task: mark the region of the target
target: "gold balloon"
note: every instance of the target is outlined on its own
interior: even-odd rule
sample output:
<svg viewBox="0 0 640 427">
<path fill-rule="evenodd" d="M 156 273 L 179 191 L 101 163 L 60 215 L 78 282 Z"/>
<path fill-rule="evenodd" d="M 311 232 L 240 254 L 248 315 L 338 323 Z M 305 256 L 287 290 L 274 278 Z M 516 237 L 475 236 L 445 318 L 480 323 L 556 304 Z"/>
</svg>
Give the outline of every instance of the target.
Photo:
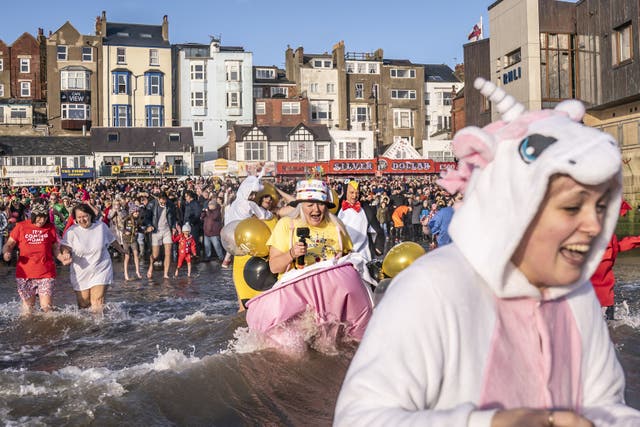
<svg viewBox="0 0 640 427">
<path fill-rule="evenodd" d="M 234 233 L 236 245 L 246 253 L 252 256 L 261 257 L 266 257 L 269 253 L 269 249 L 266 243 L 270 236 L 271 232 L 268 226 L 258 218 L 252 217 L 241 221 L 236 227 Z"/>
<path fill-rule="evenodd" d="M 331 191 L 331 200 L 335 205 L 335 207 L 329 209 L 332 214 L 333 212 L 334 216 L 337 212 L 339 207 L 338 202 L 339 202 L 339 198 L 338 194 L 335 189 L 332 188 Z"/>
<path fill-rule="evenodd" d="M 402 242 L 391 248 L 383 261 L 382 270 L 385 275 L 389 277 L 394 277 L 421 256 L 426 253 L 425 249 L 420 245 L 414 242 Z"/>
<path fill-rule="evenodd" d="M 265 181 L 262 182 L 263 188 L 264 189 L 257 193 L 255 199 L 256 203 L 259 203 L 260 198 L 265 195 L 270 195 L 273 201 L 272 206 L 277 207 L 280 200 L 280 196 L 273 183 Z"/>
</svg>

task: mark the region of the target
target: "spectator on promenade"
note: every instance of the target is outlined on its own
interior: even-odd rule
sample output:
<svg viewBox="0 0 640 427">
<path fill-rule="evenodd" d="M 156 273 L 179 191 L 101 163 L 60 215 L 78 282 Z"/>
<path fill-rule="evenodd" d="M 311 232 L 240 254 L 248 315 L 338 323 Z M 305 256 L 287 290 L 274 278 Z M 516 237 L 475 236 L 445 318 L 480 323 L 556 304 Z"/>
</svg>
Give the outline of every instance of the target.
<svg viewBox="0 0 640 427">
<path fill-rule="evenodd" d="M 392 220 L 393 224 L 392 233 L 392 239 L 395 245 L 396 244 L 406 239 L 405 231 L 405 223 L 407 215 L 411 213 L 412 207 L 406 204 L 403 204 L 397 207 L 396 207 L 392 214 Z"/>
</svg>

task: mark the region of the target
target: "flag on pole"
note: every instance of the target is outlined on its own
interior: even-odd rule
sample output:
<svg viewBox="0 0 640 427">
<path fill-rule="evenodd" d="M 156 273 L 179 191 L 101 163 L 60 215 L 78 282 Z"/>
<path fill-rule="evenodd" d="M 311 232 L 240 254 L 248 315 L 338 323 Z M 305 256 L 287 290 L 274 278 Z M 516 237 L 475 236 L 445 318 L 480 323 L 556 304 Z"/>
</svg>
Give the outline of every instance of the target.
<svg viewBox="0 0 640 427">
<path fill-rule="evenodd" d="M 474 26 L 472 30 L 469 34 L 468 36 L 468 40 L 475 41 L 481 40 L 483 38 L 482 17 L 480 17 L 480 21 L 476 24 Z"/>
</svg>

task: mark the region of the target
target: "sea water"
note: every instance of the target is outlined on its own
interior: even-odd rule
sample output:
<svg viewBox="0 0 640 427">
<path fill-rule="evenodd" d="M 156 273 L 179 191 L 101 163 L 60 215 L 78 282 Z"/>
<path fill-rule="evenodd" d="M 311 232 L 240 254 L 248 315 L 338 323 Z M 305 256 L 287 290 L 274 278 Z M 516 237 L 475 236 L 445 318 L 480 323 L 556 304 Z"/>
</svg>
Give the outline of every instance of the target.
<svg viewBox="0 0 640 427">
<path fill-rule="evenodd" d="M 99 317 L 77 309 L 68 277 L 68 267 L 60 267 L 54 300 L 57 311 L 20 318 L 20 305 L 15 287 L 15 268 L 2 265 L 0 269 L 0 420 L 7 426 L 87 426 L 172 426 L 176 425 L 239 426 L 249 425 L 330 426 L 339 389 L 356 346 L 347 346 L 332 350 L 312 349 L 294 357 L 268 348 L 260 338 L 248 331 L 243 314 L 238 314 L 230 270 L 221 270 L 217 262 L 194 264 L 194 277 L 162 280 L 160 271 L 155 272 L 156 279 L 124 282 L 120 260 L 114 260 L 116 283 L 109 288 L 104 316 Z M 617 319 L 609 324 L 611 333 L 627 376 L 627 402 L 640 409 L 640 254 L 620 255 L 616 268 L 619 283 L 617 287 Z"/>
</svg>

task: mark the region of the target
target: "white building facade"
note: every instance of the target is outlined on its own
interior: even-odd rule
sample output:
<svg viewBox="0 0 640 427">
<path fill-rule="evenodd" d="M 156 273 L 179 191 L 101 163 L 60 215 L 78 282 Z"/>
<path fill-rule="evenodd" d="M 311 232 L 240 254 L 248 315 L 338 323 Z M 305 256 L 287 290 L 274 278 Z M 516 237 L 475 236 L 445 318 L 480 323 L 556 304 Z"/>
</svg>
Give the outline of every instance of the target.
<svg viewBox="0 0 640 427">
<path fill-rule="evenodd" d="M 253 99 L 252 53 L 244 51 L 243 47 L 222 47 L 219 40 L 213 38 L 209 45 L 187 44 L 177 46 L 177 65 L 178 73 L 177 90 L 179 94 L 179 126 L 191 127 L 193 131 L 195 150 L 204 154 L 204 160 L 209 160 L 217 157 L 217 149 L 227 143 L 230 131 L 234 124 L 251 124 L 253 115 Z"/>
<path fill-rule="evenodd" d="M 337 127 L 338 119 L 341 114 L 339 102 L 338 87 L 338 70 L 334 67 L 333 60 L 331 55 L 312 55 L 305 66 L 300 68 L 300 85 L 303 95 L 306 91 L 306 95 L 309 100 L 309 118 L 311 124 L 323 124 L 331 128 Z"/>
<path fill-rule="evenodd" d="M 452 102 L 455 95 L 464 85 L 454 74 L 450 67 L 444 64 L 425 64 L 424 98 L 425 106 L 425 135 L 424 139 L 428 141 L 432 138 L 442 133 L 450 134 L 451 129 L 451 112 Z M 428 151 L 425 146 L 424 151 Z"/>
</svg>

